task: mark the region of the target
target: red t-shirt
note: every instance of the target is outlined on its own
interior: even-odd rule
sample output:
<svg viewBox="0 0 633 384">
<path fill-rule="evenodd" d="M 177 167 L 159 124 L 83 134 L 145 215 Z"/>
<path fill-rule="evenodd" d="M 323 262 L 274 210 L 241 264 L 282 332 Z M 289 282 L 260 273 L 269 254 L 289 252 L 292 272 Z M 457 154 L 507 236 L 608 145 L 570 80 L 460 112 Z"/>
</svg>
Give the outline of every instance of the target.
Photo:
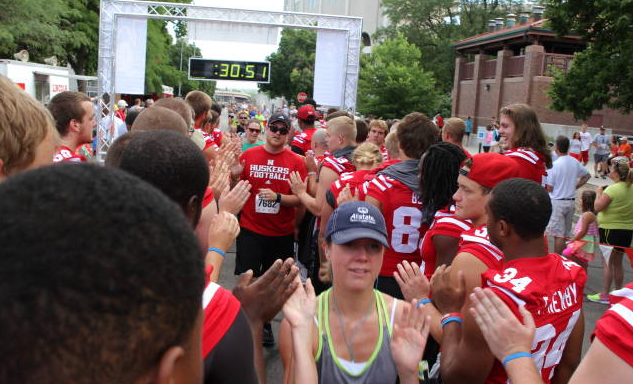
<svg viewBox="0 0 633 384">
<path fill-rule="evenodd" d="M 451 205 L 435 213 L 434 220 L 430 227 L 422 239 L 420 249 L 422 261 L 421 269 L 426 276 L 430 279 L 436 268 L 436 254 L 437 254 L 433 240 L 433 236 L 440 235 L 460 239 L 462 232 L 472 229 L 472 223 L 468 220 L 464 220 L 460 219 L 455 216 L 455 206 Z"/>
<path fill-rule="evenodd" d="M 463 232 L 460 236 L 460 240 L 457 253 L 467 252 L 473 255 L 482 261 L 488 268 L 498 270 L 502 268 L 503 259 L 503 255 L 502 251 L 491 243 L 489 239 L 486 224 Z"/>
<path fill-rule="evenodd" d="M 251 193 L 240 214 L 240 226 L 259 234 L 269 236 L 284 236 L 294 233 L 295 208 L 285 206 L 279 203 L 259 199 L 258 193 L 260 189 L 265 188 L 284 195 L 291 195 L 292 191 L 287 181 L 290 173 L 297 170 L 304 180 L 307 175 L 305 164 L 302 157 L 294 153 L 288 148 L 277 154 L 272 154 L 267 151 L 265 145 L 260 145 L 242 153 L 240 157 L 240 162 L 244 162 L 244 169 L 241 175 L 241 180 L 248 180 L 252 187 Z"/>
<path fill-rule="evenodd" d="M 53 162 L 57 163 L 60 162 L 71 162 L 76 163 L 87 162 L 87 159 L 82 155 L 73 152 L 66 146 L 61 146 L 59 150 L 55 154 L 54 159 L 53 157 Z"/>
<path fill-rule="evenodd" d="M 382 211 L 386 225 L 390 247 L 385 250 L 383 262 L 380 275 L 387 276 L 393 276 L 393 272 L 397 269 L 397 264 L 404 260 L 420 263 L 419 243 L 429 226 L 421 223 L 422 215 L 421 210 L 422 206 L 419 196 L 401 182 L 381 174 L 373 179 L 368 185 L 367 196 L 371 196 L 380 202 L 382 206 Z"/>
<path fill-rule="evenodd" d="M 543 177 L 547 175 L 545 161 L 543 155 L 529 148 L 515 148 L 504 152 L 503 154 L 510 157 L 517 163 L 519 171 L 518 177 L 532 180 L 540 184 L 543 184 Z"/>
<path fill-rule="evenodd" d="M 203 339 L 202 344 L 204 358 L 209 354 L 226 333 L 233 323 L 241 307 L 240 303 L 231 292 L 216 284 L 209 281 L 203 292 L 203 306 L 204 316 L 202 332 Z"/>
<path fill-rule="evenodd" d="M 343 173 L 340 177 L 331 184 L 330 189 L 334 198 L 335 208 L 337 207 L 336 200 L 345 186 L 349 184 L 353 194 L 357 192 L 359 201 L 364 201 L 365 195 L 367 191 L 367 187 L 362 185 L 366 183 L 365 177 L 371 170 L 357 170 L 359 171 Z"/>
<path fill-rule="evenodd" d="M 612 292 L 609 297 L 611 306 L 597 322 L 594 334 L 607 348 L 630 365 L 633 366 L 633 283 L 630 283 L 622 289 Z"/>
<path fill-rule="evenodd" d="M 331 155 L 325 157 L 322 163 L 322 166 L 333 170 L 339 175 L 346 172 L 352 172 L 356 170 L 355 167 L 351 161 L 344 157 L 335 157 Z"/>
<path fill-rule="evenodd" d="M 534 318 L 536 328 L 531 354 L 545 384 L 549 383 L 561 358 L 567 341 L 580 316 L 583 299 L 583 292 L 587 277 L 586 272 L 577 264 L 557 254 L 549 254 L 543 257 L 523 258 L 505 262 L 500 270 L 489 270 L 482 274 L 482 286 L 491 288 L 510 308 L 519 320 L 523 319 L 518 310 L 519 305 L 524 305 Z M 485 383 L 493 384 L 506 384 L 508 377 L 500 361 L 496 361 Z"/>
<path fill-rule="evenodd" d="M 313 135 L 317 128 L 309 128 L 300 133 L 297 133 L 292 140 L 291 145 L 295 146 L 301 149 L 305 155 L 311 148 L 311 140 Z"/>
<path fill-rule="evenodd" d="M 380 150 L 383 160 L 383 162 L 385 162 L 389 160 L 389 157 L 388 152 L 384 144 L 382 146 L 381 144 Z"/>
</svg>

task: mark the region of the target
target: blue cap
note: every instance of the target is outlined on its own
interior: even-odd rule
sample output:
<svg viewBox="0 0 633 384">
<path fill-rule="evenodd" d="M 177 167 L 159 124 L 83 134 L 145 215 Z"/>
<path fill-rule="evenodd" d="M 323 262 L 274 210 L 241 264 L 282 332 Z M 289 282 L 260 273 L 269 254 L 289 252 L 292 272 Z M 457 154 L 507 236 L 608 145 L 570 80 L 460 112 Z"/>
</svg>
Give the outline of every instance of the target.
<svg viewBox="0 0 633 384">
<path fill-rule="evenodd" d="M 353 201 L 342 204 L 332 214 L 328 222 L 325 236 L 330 239 L 334 244 L 345 244 L 358 239 L 373 239 L 378 241 L 388 248 L 387 233 L 384 218 L 380 211 L 374 206 L 368 203 L 360 201 Z"/>
</svg>

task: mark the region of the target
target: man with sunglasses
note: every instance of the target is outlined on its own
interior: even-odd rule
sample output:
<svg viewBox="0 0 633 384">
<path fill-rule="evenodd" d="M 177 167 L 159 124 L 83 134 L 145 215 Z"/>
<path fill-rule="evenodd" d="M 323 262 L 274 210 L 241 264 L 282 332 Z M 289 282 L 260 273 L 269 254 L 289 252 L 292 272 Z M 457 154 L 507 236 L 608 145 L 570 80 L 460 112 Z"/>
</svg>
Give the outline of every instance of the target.
<svg viewBox="0 0 633 384">
<path fill-rule="evenodd" d="M 250 119 L 250 117 L 248 111 L 243 110 L 245 111 L 240 111 L 237 116 L 238 118 L 238 122 L 236 128 L 236 132 L 241 136 L 245 134 L 248 123 Z"/>
<path fill-rule="evenodd" d="M 290 118 L 282 113 L 274 113 L 269 120 L 264 144 L 250 149 L 241 154 L 240 163 L 243 168 L 240 176 L 241 180 L 248 180 L 252 187 L 252 192 L 242 210 L 240 217 L 240 233 L 236 241 L 236 259 L 235 274 L 238 275 L 249 270 L 253 271 L 254 277 L 258 277 L 272 265 L 277 258 L 294 257 L 294 239 L 295 207 L 300 204 L 299 198 L 292 193 L 288 179 L 291 172 L 299 172 L 302 179 L 306 179 L 307 173 L 303 158 L 285 146 L 290 132 Z M 274 346 L 274 340 L 271 327 L 268 323 L 264 328 L 264 346 Z"/>
<path fill-rule="evenodd" d="M 242 153 L 248 149 L 264 144 L 264 142 L 260 140 L 260 134 L 262 129 L 259 120 L 252 120 L 248 123 L 246 133 L 243 139 L 242 144 Z"/>
</svg>

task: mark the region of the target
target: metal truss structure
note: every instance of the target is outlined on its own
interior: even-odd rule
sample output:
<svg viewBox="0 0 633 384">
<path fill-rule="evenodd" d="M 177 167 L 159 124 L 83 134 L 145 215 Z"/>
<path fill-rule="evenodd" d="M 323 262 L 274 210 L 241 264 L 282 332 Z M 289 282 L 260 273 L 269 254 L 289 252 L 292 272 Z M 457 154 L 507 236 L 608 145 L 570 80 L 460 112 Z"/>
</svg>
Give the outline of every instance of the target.
<svg viewBox="0 0 633 384">
<path fill-rule="evenodd" d="M 117 18 L 121 17 L 170 20 L 175 21 L 193 21 L 215 23 L 226 23 L 259 26 L 336 31 L 347 32 L 347 61 L 345 71 L 344 103 L 343 108 L 355 111 L 360 61 L 362 18 L 354 17 L 290 12 L 274 12 L 201 6 L 186 4 L 125 0 L 101 0 L 100 11 L 98 67 L 100 105 L 99 122 L 97 132 L 98 140 L 97 157 L 102 162 L 112 140 L 110 129 L 114 114 L 103 113 L 107 108 L 112 112 L 114 105 L 115 48 Z M 107 119 L 106 124 L 102 124 L 102 119 Z M 111 96 L 104 99 L 105 93 Z"/>
</svg>

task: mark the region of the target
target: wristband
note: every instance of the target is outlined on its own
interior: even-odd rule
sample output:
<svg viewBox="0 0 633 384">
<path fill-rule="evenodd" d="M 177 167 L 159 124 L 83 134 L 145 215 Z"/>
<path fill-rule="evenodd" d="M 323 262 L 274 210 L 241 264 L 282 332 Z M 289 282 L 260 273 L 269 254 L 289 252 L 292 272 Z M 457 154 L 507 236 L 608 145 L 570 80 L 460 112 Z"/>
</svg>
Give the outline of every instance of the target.
<svg viewBox="0 0 633 384">
<path fill-rule="evenodd" d="M 427 298 L 425 299 L 421 299 L 417 302 L 416 307 L 417 308 L 418 308 L 426 304 L 432 303 L 431 302 L 431 300 Z"/>
<path fill-rule="evenodd" d="M 280 203 L 282 199 L 282 195 L 279 193 L 276 194 L 276 198 L 275 202 L 277 203 Z"/>
<path fill-rule="evenodd" d="M 515 359 L 523 357 L 532 357 L 531 353 L 527 352 L 518 352 L 520 353 L 515 353 L 508 356 L 502 361 L 503 366 L 505 367 L 507 363 Z"/>
<path fill-rule="evenodd" d="M 226 252 L 223 251 L 218 248 L 212 247 L 211 247 L 207 250 L 210 251 L 215 252 L 222 256 L 222 258 L 225 258 L 226 256 Z"/>
<path fill-rule="evenodd" d="M 460 312 L 454 312 L 452 313 L 448 313 L 444 315 L 441 319 L 441 325 L 442 327 L 451 322 L 458 322 L 456 323 L 462 324 L 463 323 Z"/>
<path fill-rule="evenodd" d="M 318 174 L 315 172 L 308 172 L 308 176 L 315 176 Z"/>
</svg>

